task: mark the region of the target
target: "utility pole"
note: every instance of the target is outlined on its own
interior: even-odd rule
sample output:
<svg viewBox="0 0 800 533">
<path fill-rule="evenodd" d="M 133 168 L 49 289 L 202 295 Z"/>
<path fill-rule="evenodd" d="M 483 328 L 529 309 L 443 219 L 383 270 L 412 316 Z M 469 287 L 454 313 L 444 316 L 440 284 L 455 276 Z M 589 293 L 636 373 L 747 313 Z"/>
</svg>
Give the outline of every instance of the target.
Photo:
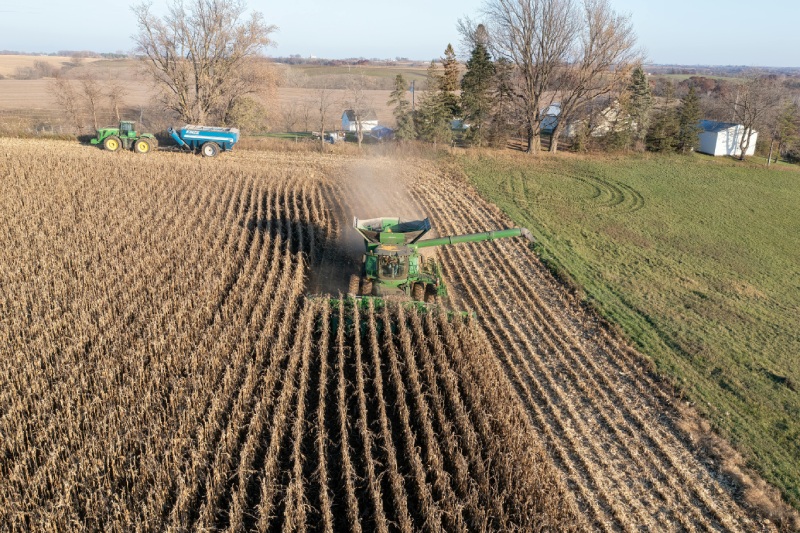
<svg viewBox="0 0 800 533">
<path fill-rule="evenodd" d="M 415 108 L 415 80 L 412 80 L 410 89 L 412 96 L 412 113 L 414 112 Z"/>
</svg>

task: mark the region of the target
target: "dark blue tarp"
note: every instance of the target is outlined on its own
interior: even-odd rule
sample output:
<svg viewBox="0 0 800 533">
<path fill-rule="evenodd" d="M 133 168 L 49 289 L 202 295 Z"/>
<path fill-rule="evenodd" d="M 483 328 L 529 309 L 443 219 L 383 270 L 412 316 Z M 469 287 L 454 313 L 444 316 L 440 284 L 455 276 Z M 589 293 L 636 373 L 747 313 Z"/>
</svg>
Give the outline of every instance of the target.
<svg viewBox="0 0 800 533">
<path fill-rule="evenodd" d="M 391 139 L 393 137 L 394 131 L 388 127 L 382 126 L 376 126 L 370 131 L 370 135 L 374 138 L 381 140 L 387 139 Z"/>
</svg>

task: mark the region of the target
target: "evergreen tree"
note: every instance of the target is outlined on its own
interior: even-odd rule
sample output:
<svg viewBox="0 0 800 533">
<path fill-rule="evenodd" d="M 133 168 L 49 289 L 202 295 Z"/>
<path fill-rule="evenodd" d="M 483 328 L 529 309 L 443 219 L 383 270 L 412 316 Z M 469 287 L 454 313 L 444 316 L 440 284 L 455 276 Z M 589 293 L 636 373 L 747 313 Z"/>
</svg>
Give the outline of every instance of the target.
<svg viewBox="0 0 800 533">
<path fill-rule="evenodd" d="M 470 58 L 466 64 L 466 71 L 461 81 L 461 104 L 464 121 L 470 125 L 466 135 L 470 143 L 480 146 L 484 143 L 485 133 L 484 129 L 489 117 L 492 106 L 492 97 L 491 90 L 494 79 L 495 69 L 484 43 L 478 42 L 472 51 Z"/>
<path fill-rule="evenodd" d="M 513 100 L 513 87 L 514 65 L 506 59 L 500 58 L 494 65 L 494 76 L 491 93 L 491 103 L 487 135 L 489 145 L 495 147 L 504 147 L 512 133 L 514 128 L 514 124 L 520 122 L 519 118 L 514 116 L 515 106 Z"/>
<path fill-rule="evenodd" d="M 665 103 L 657 112 L 647 136 L 647 149 L 649 150 L 662 152 L 675 150 L 676 145 L 676 141 L 679 131 L 679 121 L 678 112 L 674 105 L 674 87 L 672 83 L 668 81 L 665 90 Z"/>
<path fill-rule="evenodd" d="M 648 130 L 652 100 L 649 84 L 645 73 L 640 64 L 634 69 L 628 89 L 629 96 L 627 112 L 630 116 L 631 134 L 632 139 L 636 146 L 640 147 L 643 143 Z"/>
<path fill-rule="evenodd" d="M 395 79 L 395 86 L 393 91 L 390 95 L 388 105 L 393 106 L 393 114 L 396 120 L 395 138 L 401 141 L 411 140 L 416 138 L 416 134 L 413 117 L 411 111 L 409 102 L 406 98 L 407 87 L 408 85 L 402 74 L 398 74 Z"/>
<path fill-rule="evenodd" d="M 443 67 L 443 73 L 439 78 L 439 89 L 442 94 L 442 98 L 445 105 L 448 109 L 451 117 L 460 117 L 461 111 L 456 93 L 459 87 L 459 65 L 452 45 L 448 44 L 445 51 L 445 55 L 441 60 Z"/>
<path fill-rule="evenodd" d="M 603 143 L 609 150 L 626 150 L 630 148 L 634 140 L 635 128 L 632 112 L 632 93 L 626 90 L 621 93 L 617 102 L 616 111 L 609 114 L 610 129 L 603 137 Z"/>
<path fill-rule="evenodd" d="M 679 149 L 684 153 L 698 147 L 699 141 L 699 134 L 701 130 L 699 123 L 701 116 L 700 102 L 698 96 L 695 91 L 694 87 L 690 87 L 688 94 L 682 101 L 679 111 L 679 128 L 677 142 Z"/>
<path fill-rule="evenodd" d="M 427 83 L 428 89 L 420 104 L 419 109 L 415 117 L 416 121 L 416 130 L 420 138 L 425 141 L 435 143 L 450 143 L 452 139 L 452 131 L 450 125 L 450 121 L 452 117 L 450 110 L 447 106 L 442 89 L 442 77 L 438 72 L 435 62 L 431 61 L 427 75 Z"/>
</svg>

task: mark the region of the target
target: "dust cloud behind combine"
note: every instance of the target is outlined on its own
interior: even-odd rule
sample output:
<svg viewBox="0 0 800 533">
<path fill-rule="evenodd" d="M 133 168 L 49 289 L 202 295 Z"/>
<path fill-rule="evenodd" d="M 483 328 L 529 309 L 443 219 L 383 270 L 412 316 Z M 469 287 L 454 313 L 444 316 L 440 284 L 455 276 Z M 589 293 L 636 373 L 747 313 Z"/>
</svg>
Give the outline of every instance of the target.
<svg viewBox="0 0 800 533">
<path fill-rule="evenodd" d="M 371 157 L 363 159 L 346 161 L 332 174 L 336 176 L 329 190 L 329 202 L 336 225 L 336 234 L 332 236 L 317 268 L 312 267 L 308 292 L 314 295 L 347 293 L 351 275 L 360 273 L 362 257 L 365 249 L 363 237 L 352 227 L 354 216 L 363 220 L 382 217 L 398 217 L 404 221 L 424 219 L 428 214 L 421 209 L 411 193 L 412 180 L 408 173 L 409 165 L 402 160 L 386 157 Z M 425 250 L 426 254 L 433 254 L 433 250 Z M 436 235 L 433 229 L 428 235 Z"/>
</svg>

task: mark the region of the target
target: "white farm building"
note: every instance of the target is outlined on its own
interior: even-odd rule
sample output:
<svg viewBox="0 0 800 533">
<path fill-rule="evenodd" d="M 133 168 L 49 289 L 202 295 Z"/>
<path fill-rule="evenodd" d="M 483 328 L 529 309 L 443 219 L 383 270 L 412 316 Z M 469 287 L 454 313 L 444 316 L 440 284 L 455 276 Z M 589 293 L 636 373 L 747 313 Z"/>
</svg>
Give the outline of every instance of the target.
<svg viewBox="0 0 800 533">
<path fill-rule="evenodd" d="M 699 123 L 701 130 L 699 137 L 699 144 L 697 151 L 703 153 L 716 156 L 739 156 L 741 153 L 741 141 L 745 133 L 745 129 L 743 125 L 732 123 L 704 120 Z M 750 156 L 754 155 L 758 132 L 750 130 L 750 142 L 745 155 Z"/>
<path fill-rule="evenodd" d="M 344 110 L 342 117 L 342 131 L 356 132 L 357 128 L 356 113 L 352 110 Z M 363 132 L 367 132 L 378 126 L 378 121 L 376 113 L 373 111 L 367 111 L 361 119 L 361 128 Z"/>
</svg>

